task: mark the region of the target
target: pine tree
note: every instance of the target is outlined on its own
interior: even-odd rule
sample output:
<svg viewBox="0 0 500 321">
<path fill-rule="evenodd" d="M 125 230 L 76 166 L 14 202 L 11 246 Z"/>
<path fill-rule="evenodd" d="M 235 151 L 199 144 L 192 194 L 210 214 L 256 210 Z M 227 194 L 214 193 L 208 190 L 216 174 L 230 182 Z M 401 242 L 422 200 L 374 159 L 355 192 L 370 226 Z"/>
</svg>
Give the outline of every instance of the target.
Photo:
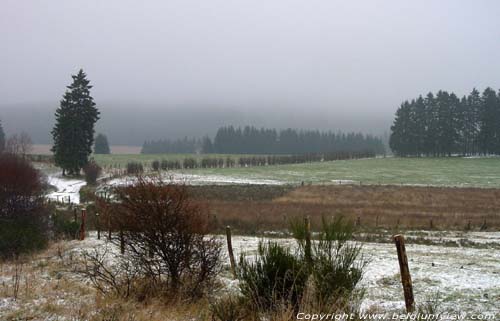
<svg viewBox="0 0 500 321">
<path fill-rule="evenodd" d="M 110 154 L 110 148 L 108 142 L 107 136 L 101 133 L 100 133 L 95 137 L 94 152 L 96 154 Z"/>
<path fill-rule="evenodd" d="M 483 154 L 492 154 L 498 151 L 496 149 L 497 141 L 496 143 L 498 129 L 496 128 L 499 117 L 498 112 L 499 109 L 498 104 L 498 98 L 495 91 L 490 88 L 486 88 L 483 93 L 482 98 L 482 105 L 480 113 L 480 130 L 478 140 L 479 140 L 479 144 Z"/>
<path fill-rule="evenodd" d="M 0 154 L 4 151 L 5 147 L 5 134 L 0 120 Z"/>
<path fill-rule="evenodd" d="M 78 175 L 82 167 L 88 163 L 88 158 L 91 153 L 94 140 L 94 126 L 99 117 L 99 112 L 90 94 L 91 85 L 85 74 L 81 68 L 77 75 L 72 75 L 73 80 L 72 84 L 68 86 L 66 91 L 55 114 L 56 122 L 52 132 L 54 144 L 52 148 L 56 165 L 63 169 L 63 174 Z"/>
<path fill-rule="evenodd" d="M 213 145 L 211 140 L 208 136 L 204 136 L 202 142 L 202 153 L 209 154 L 207 153 L 212 153 L 214 152 L 213 147 Z"/>
</svg>

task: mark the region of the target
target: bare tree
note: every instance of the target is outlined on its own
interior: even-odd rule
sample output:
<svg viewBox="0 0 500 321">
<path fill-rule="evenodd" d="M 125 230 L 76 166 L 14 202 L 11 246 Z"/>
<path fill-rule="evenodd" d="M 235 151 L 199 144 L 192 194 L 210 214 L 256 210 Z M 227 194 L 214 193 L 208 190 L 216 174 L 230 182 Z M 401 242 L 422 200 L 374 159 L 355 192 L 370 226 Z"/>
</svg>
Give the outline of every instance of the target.
<svg viewBox="0 0 500 321">
<path fill-rule="evenodd" d="M 25 156 L 31 152 L 33 148 L 33 143 L 30 137 L 27 133 L 23 132 L 20 134 L 15 134 L 10 136 L 7 140 L 5 146 L 5 152 L 16 155 Z"/>
</svg>

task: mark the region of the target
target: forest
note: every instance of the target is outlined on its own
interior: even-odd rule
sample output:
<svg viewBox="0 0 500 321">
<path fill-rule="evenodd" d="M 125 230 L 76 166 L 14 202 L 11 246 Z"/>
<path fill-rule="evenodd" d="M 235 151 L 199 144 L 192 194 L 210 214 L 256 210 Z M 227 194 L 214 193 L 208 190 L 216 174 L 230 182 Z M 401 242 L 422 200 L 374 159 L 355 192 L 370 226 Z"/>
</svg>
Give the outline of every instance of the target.
<svg viewBox="0 0 500 321">
<path fill-rule="evenodd" d="M 287 129 L 282 130 L 261 128 L 250 126 L 241 127 L 225 126 L 219 128 L 213 140 L 206 136 L 201 139 L 187 138 L 175 140 L 165 140 L 147 141 L 143 144 L 142 153 L 148 154 L 159 153 L 191 153 L 195 152 L 225 154 L 298 154 L 321 153 L 350 152 L 369 152 L 375 154 L 385 154 L 385 149 L 382 140 L 378 137 L 351 132 L 347 133 L 328 131 Z"/>
<path fill-rule="evenodd" d="M 399 156 L 432 156 L 436 157 L 458 155 L 470 156 L 475 155 L 500 155 L 500 92 L 498 95 L 492 88 L 487 88 L 481 93 L 474 88 L 469 95 L 459 98 L 456 94 L 445 91 L 439 91 L 435 94 L 429 93 L 424 97 L 420 96 L 416 99 L 403 102 L 396 112 L 395 119 L 391 129 L 391 133 L 389 145 L 393 153 Z"/>
</svg>

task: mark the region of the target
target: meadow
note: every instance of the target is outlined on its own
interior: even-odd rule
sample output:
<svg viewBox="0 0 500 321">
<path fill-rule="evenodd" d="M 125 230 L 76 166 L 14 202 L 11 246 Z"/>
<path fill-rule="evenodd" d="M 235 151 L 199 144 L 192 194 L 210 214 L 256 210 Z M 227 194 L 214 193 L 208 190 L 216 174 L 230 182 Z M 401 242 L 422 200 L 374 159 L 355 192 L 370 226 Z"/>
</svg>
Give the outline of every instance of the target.
<svg viewBox="0 0 500 321">
<path fill-rule="evenodd" d="M 191 175 L 215 176 L 222 180 L 226 179 L 271 180 L 284 184 L 310 184 L 336 184 L 340 183 L 398 185 L 447 186 L 460 187 L 477 187 L 500 188 L 500 158 L 496 157 L 474 158 L 453 157 L 445 158 L 413 158 L 383 157 L 377 158 L 299 164 L 250 167 L 221 168 L 184 170 L 178 172 Z M 125 167 L 127 162 L 133 161 L 142 162 L 148 169 L 153 160 L 160 160 L 165 159 L 178 160 L 190 157 L 200 159 L 206 157 L 231 157 L 236 159 L 242 155 L 225 155 L 163 154 L 115 155 L 95 155 L 96 161 L 103 166 L 116 166 Z"/>
</svg>

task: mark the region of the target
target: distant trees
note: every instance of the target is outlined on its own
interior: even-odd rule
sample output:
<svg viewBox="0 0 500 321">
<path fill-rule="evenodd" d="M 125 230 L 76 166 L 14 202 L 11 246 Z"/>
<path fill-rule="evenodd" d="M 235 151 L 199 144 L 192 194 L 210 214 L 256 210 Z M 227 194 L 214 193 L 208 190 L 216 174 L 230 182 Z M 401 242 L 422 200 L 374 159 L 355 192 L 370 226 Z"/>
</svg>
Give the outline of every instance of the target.
<svg viewBox="0 0 500 321">
<path fill-rule="evenodd" d="M 298 154 L 321 153 L 344 152 L 371 152 L 377 154 L 384 154 L 384 147 L 381 139 L 370 135 L 364 135 L 360 133 L 325 132 L 321 132 L 317 130 L 305 130 L 287 129 L 279 131 L 275 129 L 257 128 L 249 126 L 242 128 L 235 128 L 231 126 L 219 128 L 213 142 L 213 152 L 218 153 L 253 154 Z"/>
<path fill-rule="evenodd" d="M 174 153 L 194 153 L 199 151 L 201 143 L 200 141 L 194 138 L 183 137 L 183 139 L 179 139 L 173 140 L 165 139 L 154 141 L 145 141 L 141 149 L 141 153 L 146 154 Z"/>
<path fill-rule="evenodd" d="M 472 155 L 500 154 L 500 95 L 490 88 L 486 88 L 482 95 L 475 89 L 467 96 L 459 98 L 453 93 L 449 93 L 445 91 L 440 91 L 435 94 L 429 93 L 425 98 L 420 96 L 416 99 L 403 102 L 396 112 L 394 123 L 391 127 L 390 147 L 394 153 L 400 156 L 449 156 L 453 154 Z"/>
<path fill-rule="evenodd" d="M 5 150 L 7 153 L 22 156 L 24 157 L 32 151 L 33 145 L 31 138 L 27 133 L 23 132 L 20 134 L 15 134 L 11 136 L 6 140 L 5 145 Z"/>
<path fill-rule="evenodd" d="M 95 154 L 110 154 L 110 148 L 108 142 L 107 136 L 103 134 L 99 133 L 95 138 L 94 151 Z"/>
<path fill-rule="evenodd" d="M 382 140 L 378 137 L 359 133 L 325 132 L 306 130 L 287 129 L 279 131 L 275 129 L 257 128 L 249 125 L 243 128 L 236 128 L 232 126 L 219 128 L 213 141 L 207 135 L 201 139 L 185 139 L 172 141 L 168 140 L 150 141 L 145 142 L 142 149 L 142 153 L 191 153 L 199 151 L 206 153 L 235 154 L 320 154 L 342 152 L 354 153 L 365 152 L 376 154 L 383 154 L 385 150 Z"/>
<path fill-rule="evenodd" d="M 54 155 L 56 165 L 63 169 L 63 174 L 78 175 L 82 167 L 88 163 L 88 158 L 91 153 L 94 140 L 94 126 L 99 118 L 99 112 L 90 93 L 91 86 L 86 78 L 86 74 L 80 69 L 77 75 L 72 75 L 73 80 L 72 84 L 68 86 L 59 107 L 55 112 L 56 123 L 52 131 L 54 144 L 52 148 Z"/>
<path fill-rule="evenodd" d="M 5 134 L 0 120 L 0 154 L 4 151 L 5 147 Z"/>
</svg>

